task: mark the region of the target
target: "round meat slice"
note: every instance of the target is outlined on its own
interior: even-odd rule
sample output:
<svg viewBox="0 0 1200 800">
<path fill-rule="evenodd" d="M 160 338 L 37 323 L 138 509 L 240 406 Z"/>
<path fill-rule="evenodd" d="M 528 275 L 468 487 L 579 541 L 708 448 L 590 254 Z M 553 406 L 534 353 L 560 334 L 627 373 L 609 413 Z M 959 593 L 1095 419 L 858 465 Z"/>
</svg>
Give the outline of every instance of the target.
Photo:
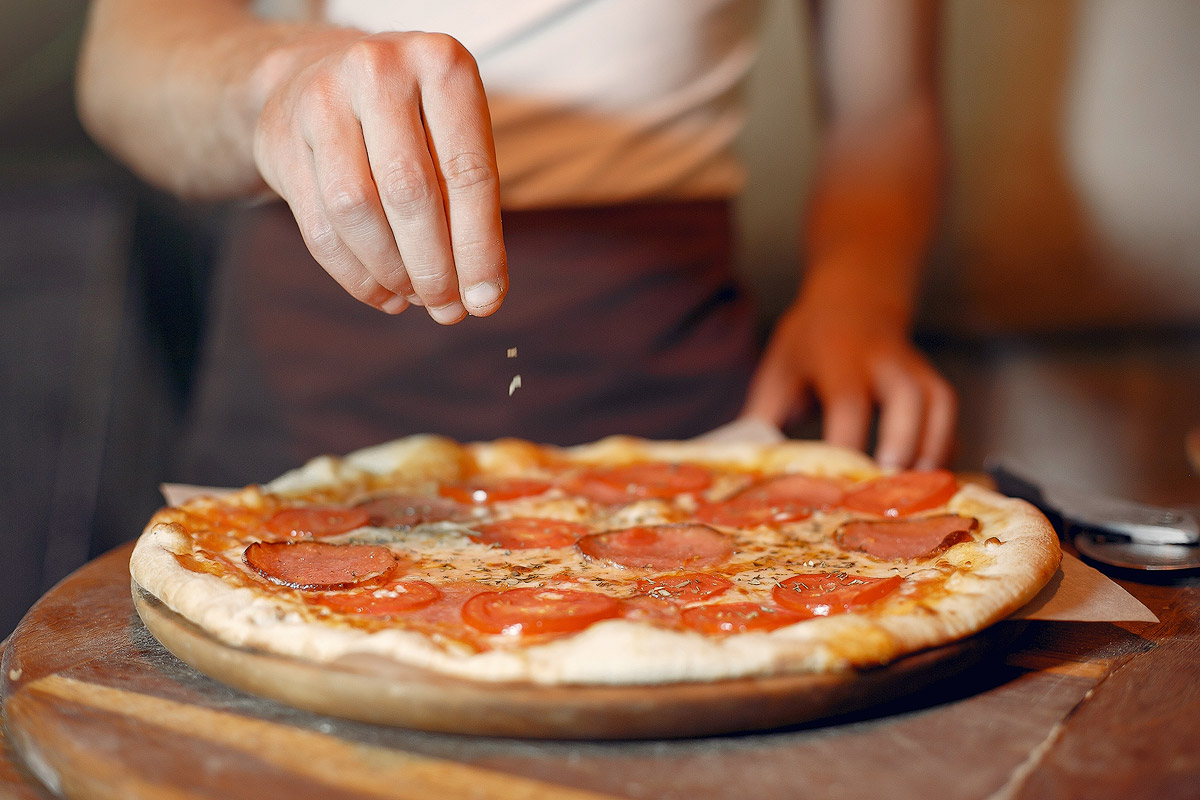
<svg viewBox="0 0 1200 800">
<path fill-rule="evenodd" d="M 784 474 L 758 482 L 719 502 L 701 506 L 696 513 L 696 518 L 705 523 L 724 527 L 747 528 L 762 526 L 775 526 L 807 519 L 815 511 L 828 509 L 840 502 L 845 493 L 841 484 L 833 479 L 796 474 Z"/>
<path fill-rule="evenodd" d="M 244 550 L 243 559 L 248 566 L 268 580 L 279 585 L 306 590 L 324 590 L 348 588 L 384 579 L 397 569 L 399 561 L 388 548 L 378 545 L 341 545 L 312 541 L 291 541 L 287 542 L 254 542 Z"/>
<path fill-rule="evenodd" d="M 472 537 L 483 543 L 506 549 L 563 548 L 575 544 L 577 540 L 589 533 L 587 526 L 563 520 L 517 517 L 492 522 L 478 526 L 474 532 L 469 532 Z"/>
<path fill-rule="evenodd" d="M 324 506 L 304 506 L 284 509 L 277 512 L 264 523 L 263 527 L 276 537 L 281 539 L 296 538 L 322 538 L 341 534 L 370 524 L 370 515 L 366 510 L 360 507 Z"/>
<path fill-rule="evenodd" d="M 794 473 L 774 476 L 754 484 L 739 492 L 735 497 L 743 501 L 755 500 L 767 503 L 791 502 L 804 505 L 815 510 L 826 509 L 837 505 L 845 494 L 842 483 L 834 479 Z"/>
<path fill-rule="evenodd" d="M 665 571 L 714 565 L 726 560 L 733 553 L 733 543 L 729 537 L 705 525 L 693 524 L 666 524 L 662 525 L 640 526 L 593 534 L 582 538 L 576 546 L 587 557 L 631 568 L 646 568 Z"/>
<path fill-rule="evenodd" d="M 933 557 L 954 545 L 972 539 L 971 533 L 978 527 L 978 521 L 973 518 L 950 514 L 902 519 L 858 520 L 849 522 L 840 527 L 834 537 L 844 549 L 861 551 L 882 560 L 913 560 Z"/>
<path fill-rule="evenodd" d="M 470 508 L 446 497 L 399 494 L 381 494 L 359 503 L 357 507 L 367 512 L 371 524 L 378 527 L 388 527 L 400 529 L 408 529 L 421 524 L 448 521 L 465 521 L 472 517 Z"/>
</svg>

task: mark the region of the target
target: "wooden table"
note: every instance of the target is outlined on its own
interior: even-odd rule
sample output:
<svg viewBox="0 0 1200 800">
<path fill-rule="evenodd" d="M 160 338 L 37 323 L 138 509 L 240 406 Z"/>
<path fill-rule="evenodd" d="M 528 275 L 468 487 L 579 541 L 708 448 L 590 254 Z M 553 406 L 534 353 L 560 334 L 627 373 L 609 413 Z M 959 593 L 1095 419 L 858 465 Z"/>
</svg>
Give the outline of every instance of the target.
<svg viewBox="0 0 1200 800">
<path fill-rule="evenodd" d="M 1160 624 L 1028 623 L 1014 643 L 986 664 L 934 688 L 869 712 L 785 730 L 699 739 L 629 742 L 526 741 L 424 733 L 349 722 L 294 710 L 223 687 L 176 660 L 147 633 L 131 606 L 125 546 L 89 564 L 44 597 L 7 642 L 2 683 L 8 751 L 0 763 L 0 797 L 204 798 L 536 798 L 550 800 L 614 798 L 882 798 L 1190 798 L 1200 796 L 1200 577 L 1159 584 L 1121 582 L 1160 617 Z"/>
</svg>

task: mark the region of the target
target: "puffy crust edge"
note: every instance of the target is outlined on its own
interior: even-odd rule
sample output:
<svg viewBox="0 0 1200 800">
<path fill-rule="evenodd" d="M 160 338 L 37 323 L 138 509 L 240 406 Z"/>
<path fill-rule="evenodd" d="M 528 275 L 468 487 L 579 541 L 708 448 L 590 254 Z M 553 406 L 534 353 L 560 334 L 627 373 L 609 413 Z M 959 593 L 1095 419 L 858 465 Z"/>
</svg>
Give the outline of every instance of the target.
<svg viewBox="0 0 1200 800">
<path fill-rule="evenodd" d="M 420 634 L 395 629 L 373 632 L 311 624 L 266 596 L 184 568 L 175 556 L 190 550 L 185 531 L 165 511 L 153 519 L 134 549 L 130 567 L 135 581 L 171 609 L 223 642 L 324 663 L 361 653 L 379 655 L 409 665 L 463 678 L 488 681 L 526 681 L 545 684 L 650 684 L 784 674 L 836 672 L 886 663 L 902 655 L 953 641 L 998 621 L 1027 603 L 1056 572 L 1061 555 L 1055 531 L 1033 506 L 971 485 L 963 487 L 949 505 L 952 511 L 977 517 L 999 544 L 963 543 L 948 550 L 942 558 L 971 570 L 952 577 L 953 591 L 930 602 L 922 613 L 912 613 L 911 602 L 891 604 L 879 616 L 844 615 L 811 620 L 771 632 L 716 639 L 693 633 L 662 630 L 624 620 L 606 620 L 571 638 L 519 650 L 467 654 L 437 647 Z M 880 472 L 866 456 L 817 443 L 791 442 L 773 445 L 712 445 L 688 442 L 655 442 L 618 436 L 574 448 L 528 448 L 508 442 L 460 445 L 438 437 L 410 437 L 341 458 L 318 458 L 266 485 L 265 491 L 283 494 L 301 493 L 369 475 L 462 476 L 480 462 L 501 470 L 510 456 L 563 459 L 582 464 L 641 459 L 694 460 L 779 471 L 793 470 L 868 478 Z M 432 441 L 434 448 L 422 454 L 422 446 Z"/>
</svg>

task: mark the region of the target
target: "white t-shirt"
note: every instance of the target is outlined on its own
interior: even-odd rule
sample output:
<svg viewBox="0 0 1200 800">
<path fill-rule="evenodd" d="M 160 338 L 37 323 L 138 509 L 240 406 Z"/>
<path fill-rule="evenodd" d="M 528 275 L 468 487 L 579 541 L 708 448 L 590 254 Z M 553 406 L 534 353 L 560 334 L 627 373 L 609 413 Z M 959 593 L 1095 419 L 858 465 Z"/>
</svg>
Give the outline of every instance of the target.
<svg viewBox="0 0 1200 800">
<path fill-rule="evenodd" d="M 739 90 L 755 56 L 759 0 L 326 0 L 323 13 L 329 21 L 370 31 L 413 30 L 449 33 L 476 57 L 489 101 L 501 175 L 503 205 L 507 208 L 602 204 L 641 200 L 731 197 L 742 187 L 743 174 L 732 147 L 742 125 L 743 111 Z"/>
</svg>

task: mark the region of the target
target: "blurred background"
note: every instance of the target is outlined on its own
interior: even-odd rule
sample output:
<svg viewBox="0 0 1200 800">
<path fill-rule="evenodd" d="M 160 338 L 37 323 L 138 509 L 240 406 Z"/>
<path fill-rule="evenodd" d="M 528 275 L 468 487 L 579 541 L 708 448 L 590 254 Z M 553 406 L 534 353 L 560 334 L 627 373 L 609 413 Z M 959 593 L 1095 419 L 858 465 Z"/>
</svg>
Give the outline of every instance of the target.
<svg viewBox="0 0 1200 800">
<path fill-rule="evenodd" d="M 1184 0 L 948 0 L 944 12 L 943 92 L 952 158 L 944 223 L 932 256 L 919 323 L 918 338 L 961 394 L 958 469 L 979 470 L 988 457 L 1012 456 L 1041 476 L 1142 501 L 1200 505 L 1200 479 L 1184 441 L 1200 422 L 1200 3 Z M 7 635 L 32 601 L 85 560 L 135 536 L 160 502 L 156 485 L 171 478 L 172 446 L 187 408 L 191 374 L 202 338 L 205 288 L 220 241 L 223 209 L 183 205 L 141 184 L 92 146 L 73 115 L 72 70 L 87 4 L 81 0 L 6 0 L 0 8 L 0 469 L 0 636 Z M 740 203 L 741 264 L 766 326 L 786 304 L 797 284 L 796 221 L 813 164 L 817 121 L 804 4 L 767 0 L 763 55 L 749 87 L 750 120 L 741 146 L 751 177 Z"/>
</svg>

